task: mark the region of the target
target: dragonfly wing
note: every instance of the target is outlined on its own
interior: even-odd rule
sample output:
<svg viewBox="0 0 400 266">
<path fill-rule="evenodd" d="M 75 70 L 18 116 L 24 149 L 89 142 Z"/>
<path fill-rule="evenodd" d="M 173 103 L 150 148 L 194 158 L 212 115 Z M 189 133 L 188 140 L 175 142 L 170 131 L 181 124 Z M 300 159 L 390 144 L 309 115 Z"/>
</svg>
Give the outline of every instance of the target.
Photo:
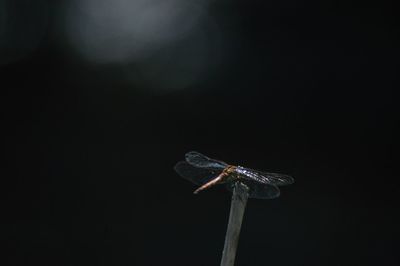
<svg viewBox="0 0 400 266">
<path fill-rule="evenodd" d="M 237 172 L 242 175 L 245 179 L 253 180 L 264 184 L 269 184 L 277 186 L 289 185 L 294 183 L 294 179 L 291 176 L 282 174 L 275 173 L 271 173 L 263 172 L 246 168 L 242 167 L 241 167 L 237 169 Z"/>
<path fill-rule="evenodd" d="M 277 186 L 280 186 L 289 185 L 294 183 L 294 178 L 288 175 L 276 173 L 272 173 L 258 172 L 259 174 L 260 175 L 266 178 L 271 182 L 269 183 Z"/>
<path fill-rule="evenodd" d="M 195 167 L 187 162 L 183 161 L 180 161 L 175 165 L 174 170 L 182 177 L 187 180 L 188 180 L 193 183 L 198 185 L 202 185 L 208 182 L 217 176 L 221 171 L 213 170 L 202 168 Z"/>
<path fill-rule="evenodd" d="M 185 154 L 185 158 L 188 163 L 193 166 L 201 168 L 212 169 L 216 170 L 221 169 L 221 170 L 226 168 L 227 164 L 221 161 L 216 160 L 209 158 L 206 156 L 200 153 L 193 151 L 192 151 Z"/>
<path fill-rule="evenodd" d="M 256 182 L 255 182 L 248 180 L 244 180 L 242 181 L 249 189 L 249 198 L 264 199 L 271 199 L 279 197 L 280 193 L 280 191 L 278 187 L 274 185 L 267 184 L 263 184 Z M 229 183 L 228 185 L 227 183 L 227 189 L 231 191 L 233 190 L 233 183 Z"/>
</svg>

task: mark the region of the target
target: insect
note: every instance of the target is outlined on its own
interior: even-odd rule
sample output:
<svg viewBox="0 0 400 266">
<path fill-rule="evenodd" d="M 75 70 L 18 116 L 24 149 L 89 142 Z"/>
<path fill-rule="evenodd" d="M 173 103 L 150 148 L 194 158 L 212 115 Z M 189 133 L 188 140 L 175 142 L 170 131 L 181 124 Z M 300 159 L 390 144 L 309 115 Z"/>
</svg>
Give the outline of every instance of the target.
<svg viewBox="0 0 400 266">
<path fill-rule="evenodd" d="M 228 190 L 232 190 L 235 183 L 239 181 L 246 185 L 249 189 L 249 198 L 270 199 L 279 197 L 280 193 L 278 186 L 282 186 L 291 184 L 295 181 L 291 176 L 275 173 L 271 173 L 263 172 L 239 166 L 230 165 L 222 161 L 212 159 L 196 151 L 192 151 L 185 154 L 185 161 L 181 161 L 176 164 L 174 168 L 177 173 L 182 177 L 200 186 L 199 188 L 194 191 L 195 194 L 218 184 L 225 184 Z"/>
</svg>

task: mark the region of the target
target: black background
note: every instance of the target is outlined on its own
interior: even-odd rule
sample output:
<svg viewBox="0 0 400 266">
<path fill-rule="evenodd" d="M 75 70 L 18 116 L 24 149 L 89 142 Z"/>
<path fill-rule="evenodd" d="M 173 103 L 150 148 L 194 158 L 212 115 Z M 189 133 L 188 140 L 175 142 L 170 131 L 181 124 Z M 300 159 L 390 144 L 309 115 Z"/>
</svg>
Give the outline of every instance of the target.
<svg viewBox="0 0 400 266">
<path fill-rule="evenodd" d="M 196 150 L 214 158 L 256 169 L 286 173 L 295 177 L 296 184 L 282 188 L 280 198 L 268 201 L 249 200 L 244 219 L 237 257 L 237 265 L 399 265 L 399 210 L 396 200 L 399 192 L 398 157 L 399 116 L 397 71 L 399 55 L 398 28 L 396 24 L 394 7 L 389 2 L 309 1 L 222 1 L 213 5 L 213 13 L 224 31 L 235 37 L 228 60 L 218 67 L 210 68 L 211 76 L 184 89 L 158 93 L 146 89 L 146 84 L 122 82 L 108 67 L 87 64 L 74 54 L 64 52 L 50 29 L 38 48 L 23 59 L 0 66 L 5 160 L 2 177 L 2 240 L 6 243 L 5 265 L 219 265 L 229 211 L 230 195 L 220 187 L 193 196 L 194 186 L 174 173 L 173 166 L 187 151 Z"/>
</svg>

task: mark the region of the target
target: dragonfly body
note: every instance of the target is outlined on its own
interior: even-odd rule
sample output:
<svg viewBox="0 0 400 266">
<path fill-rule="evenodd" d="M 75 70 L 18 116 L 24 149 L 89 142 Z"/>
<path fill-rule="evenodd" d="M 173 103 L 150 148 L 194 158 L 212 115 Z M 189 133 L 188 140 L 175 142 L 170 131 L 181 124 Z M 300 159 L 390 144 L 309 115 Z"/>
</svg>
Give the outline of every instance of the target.
<svg viewBox="0 0 400 266">
<path fill-rule="evenodd" d="M 237 166 L 227 165 L 218 176 L 200 187 L 196 190 L 195 189 L 194 194 L 196 194 L 201 191 L 217 184 L 232 182 L 240 179 L 240 177 L 237 171 Z"/>
<path fill-rule="evenodd" d="M 194 191 L 195 194 L 202 190 L 207 189 L 218 184 L 225 184 L 229 190 L 232 190 L 234 183 L 239 181 L 245 184 L 249 189 L 249 196 L 253 198 L 277 198 L 280 194 L 279 186 L 288 185 L 293 183 L 294 179 L 287 175 L 263 172 L 239 166 L 235 166 L 227 164 L 225 162 L 212 159 L 197 152 L 192 151 L 187 153 L 185 156 L 185 161 L 178 162 L 175 166 L 175 169 L 180 176 L 196 184 L 200 185 L 200 187 Z"/>
</svg>

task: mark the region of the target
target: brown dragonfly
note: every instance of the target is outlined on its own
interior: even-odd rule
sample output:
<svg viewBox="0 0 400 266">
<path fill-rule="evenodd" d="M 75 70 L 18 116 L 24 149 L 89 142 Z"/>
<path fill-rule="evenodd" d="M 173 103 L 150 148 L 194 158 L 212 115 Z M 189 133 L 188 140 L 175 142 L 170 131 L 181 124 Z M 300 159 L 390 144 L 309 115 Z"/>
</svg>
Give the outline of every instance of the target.
<svg viewBox="0 0 400 266">
<path fill-rule="evenodd" d="M 184 178 L 200 186 L 199 188 L 194 191 L 195 194 L 218 184 L 226 184 L 227 190 L 232 190 L 235 182 L 239 181 L 245 184 L 249 189 L 249 197 L 251 198 L 270 199 L 279 197 L 280 193 L 278 186 L 291 185 L 295 180 L 290 176 L 282 174 L 263 172 L 239 166 L 230 165 L 222 161 L 212 159 L 198 152 L 192 151 L 185 154 L 185 161 L 181 161 L 176 164 L 174 168 L 177 173 Z"/>
</svg>

